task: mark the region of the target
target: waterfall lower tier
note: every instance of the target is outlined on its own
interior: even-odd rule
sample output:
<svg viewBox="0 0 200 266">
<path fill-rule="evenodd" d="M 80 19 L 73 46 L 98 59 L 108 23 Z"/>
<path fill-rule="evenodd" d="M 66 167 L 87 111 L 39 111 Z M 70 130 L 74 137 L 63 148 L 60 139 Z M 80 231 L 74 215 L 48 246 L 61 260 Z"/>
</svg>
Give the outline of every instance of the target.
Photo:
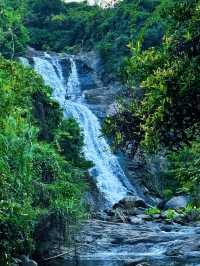
<svg viewBox="0 0 200 266">
<path fill-rule="evenodd" d="M 110 148 L 104 137 L 102 136 L 100 123 L 97 118 L 87 106 L 84 102 L 82 95 L 75 61 L 73 56 L 70 57 L 71 67 L 71 72 L 68 78 L 66 79 L 64 70 L 62 68 L 58 56 L 51 56 L 45 52 L 43 56 L 33 57 L 34 65 L 35 70 L 42 76 L 46 84 L 50 86 L 53 90 L 53 96 L 60 104 L 63 109 L 66 116 L 73 116 L 79 124 L 83 132 L 85 144 L 84 147 L 84 153 L 86 158 L 94 163 L 94 167 L 89 171 L 95 180 L 98 188 L 109 205 L 112 205 L 127 195 L 130 191 L 134 192 L 133 188 L 130 184 L 119 163 L 116 156 L 112 153 Z"/>
</svg>

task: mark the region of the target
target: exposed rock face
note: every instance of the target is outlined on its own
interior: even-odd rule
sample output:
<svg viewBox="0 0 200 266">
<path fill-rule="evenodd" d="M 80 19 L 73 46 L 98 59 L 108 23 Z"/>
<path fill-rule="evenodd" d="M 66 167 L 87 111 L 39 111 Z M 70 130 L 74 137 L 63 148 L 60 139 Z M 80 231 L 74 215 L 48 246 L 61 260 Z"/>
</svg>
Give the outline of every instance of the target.
<svg viewBox="0 0 200 266">
<path fill-rule="evenodd" d="M 97 115 L 100 119 L 105 117 L 108 112 L 112 109 L 113 104 L 116 100 L 116 96 L 122 91 L 123 87 L 119 82 L 117 82 L 111 78 L 108 78 L 109 75 L 104 72 L 103 65 L 99 56 L 94 52 L 87 53 L 83 53 L 76 56 L 77 60 L 76 59 L 77 68 L 79 76 L 80 83 L 85 97 L 85 101 L 93 112 Z"/>
<path fill-rule="evenodd" d="M 168 201 L 165 205 L 165 209 L 171 209 L 169 208 L 173 209 L 186 208 L 186 207 L 189 202 L 189 197 L 183 196 L 176 196 L 178 197 L 174 197 Z"/>
<path fill-rule="evenodd" d="M 85 62 L 81 60 L 76 60 L 77 71 L 78 71 L 79 76 L 79 80 L 81 84 L 82 90 L 85 90 L 96 89 L 97 86 L 96 81 L 94 77 L 94 69 Z"/>
<path fill-rule="evenodd" d="M 61 252 L 63 246 L 65 241 L 65 233 L 67 218 L 65 220 L 63 217 L 59 217 L 53 214 L 48 216 L 44 216 L 43 218 L 37 226 L 34 238 L 36 242 L 36 250 L 34 256 L 38 261 L 42 261 L 49 257 L 53 256 L 57 251 Z"/>
</svg>

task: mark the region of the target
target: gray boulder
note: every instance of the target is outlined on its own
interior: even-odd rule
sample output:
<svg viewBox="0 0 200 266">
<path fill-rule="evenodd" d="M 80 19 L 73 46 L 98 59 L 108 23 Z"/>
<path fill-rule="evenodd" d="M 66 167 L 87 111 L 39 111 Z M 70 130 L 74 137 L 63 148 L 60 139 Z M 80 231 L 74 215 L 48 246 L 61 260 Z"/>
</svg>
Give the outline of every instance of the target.
<svg viewBox="0 0 200 266">
<path fill-rule="evenodd" d="M 165 209 L 176 209 L 185 208 L 189 202 L 189 197 L 185 196 L 176 196 L 178 197 L 174 197 L 170 199 L 170 200 L 166 202 L 165 207 Z"/>
<path fill-rule="evenodd" d="M 30 257 L 23 255 L 20 257 L 21 262 L 20 265 L 21 266 L 38 266 L 38 264 L 34 261 L 28 258 Z"/>
<path fill-rule="evenodd" d="M 134 217 L 129 217 L 128 220 L 129 223 L 134 224 L 142 224 L 144 222 L 142 218 L 137 217 L 133 216 Z"/>
<path fill-rule="evenodd" d="M 144 200 L 141 198 L 137 196 L 128 196 L 126 197 L 125 197 L 112 207 L 115 208 L 113 209 L 120 207 L 124 209 L 128 209 L 137 208 L 139 207 L 146 208 L 147 206 Z"/>
</svg>

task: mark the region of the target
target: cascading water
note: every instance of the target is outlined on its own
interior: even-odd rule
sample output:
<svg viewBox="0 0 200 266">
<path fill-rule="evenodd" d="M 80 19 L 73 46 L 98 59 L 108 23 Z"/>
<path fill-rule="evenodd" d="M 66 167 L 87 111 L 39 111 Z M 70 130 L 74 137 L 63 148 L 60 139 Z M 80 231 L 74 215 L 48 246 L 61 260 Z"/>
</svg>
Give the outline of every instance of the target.
<svg viewBox="0 0 200 266">
<path fill-rule="evenodd" d="M 133 188 L 129 183 L 116 157 L 112 152 L 104 137 L 102 136 L 100 123 L 97 118 L 92 112 L 84 103 L 82 95 L 75 61 L 72 55 L 70 58 L 71 66 L 71 72 L 66 83 L 66 80 L 58 56 L 52 56 L 45 53 L 44 56 L 33 57 L 35 70 L 42 76 L 46 84 L 52 87 L 54 97 L 60 104 L 63 109 L 66 116 L 72 115 L 77 121 L 83 131 L 84 139 L 85 143 L 84 148 L 84 153 L 86 158 L 94 163 L 95 166 L 90 170 L 91 174 L 96 179 L 97 186 L 110 206 L 127 195 L 130 190 L 134 192 Z"/>
<path fill-rule="evenodd" d="M 114 220 L 105 221 L 100 219 L 87 220 L 78 232 L 76 246 L 76 257 L 74 257 L 74 251 L 69 246 L 63 260 L 48 261 L 43 265 L 66 266 L 73 266 L 77 265 L 84 266 L 105 266 L 144 265 L 164 266 L 168 265 L 175 266 L 200 266 L 199 261 L 200 256 L 198 243 L 200 238 L 199 224 L 191 226 L 184 226 L 172 223 L 168 224 L 160 222 L 148 222 L 140 219 L 141 214 L 135 216 L 132 223 L 119 223 Z M 66 116 L 72 115 L 78 122 L 83 131 L 85 142 L 84 151 L 86 158 L 94 162 L 95 166 L 91 170 L 91 175 L 95 178 L 98 188 L 110 205 L 113 204 L 128 194 L 129 189 L 136 193 L 128 181 L 116 158 L 111 151 L 109 146 L 101 134 L 101 127 L 97 118 L 86 105 L 82 96 L 75 58 L 72 56 L 69 58 L 71 63 L 71 72 L 67 80 L 65 77 L 65 71 L 58 56 L 40 53 L 33 58 L 35 70 L 42 76 L 46 84 L 52 87 L 53 91 L 53 96 L 60 104 L 63 109 Z M 25 65 L 30 65 L 27 59 L 21 59 Z"/>
</svg>

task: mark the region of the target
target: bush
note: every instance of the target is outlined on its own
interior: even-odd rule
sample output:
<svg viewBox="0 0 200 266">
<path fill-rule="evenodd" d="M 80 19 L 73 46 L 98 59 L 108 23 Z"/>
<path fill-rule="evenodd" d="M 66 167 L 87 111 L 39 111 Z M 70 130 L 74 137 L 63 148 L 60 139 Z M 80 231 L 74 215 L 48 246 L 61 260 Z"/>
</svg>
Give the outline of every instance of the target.
<svg viewBox="0 0 200 266">
<path fill-rule="evenodd" d="M 37 224 L 44 215 L 48 216 L 52 214 L 64 217 L 67 215 L 71 221 L 84 216 L 85 209 L 82 203 L 82 198 L 83 192 L 86 186 L 83 180 L 88 163 L 85 160 L 81 152 L 83 143 L 79 127 L 74 120 L 69 121 L 65 121 L 61 111 L 57 102 L 51 100 L 51 92 L 49 88 L 45 86 L 40 77 L 31 70 L 23 67 L 18 63 L 0 58 L 0 126 L 1 130 L 0 135 L 0 235 L 1 239 L 0 248 L 0 262 L 1 266 L 10 264 L 12 256 L 17 256 L 21 254 L 31 254 L 34 249 L 34 231 Z M 68 141 L 69 149 L 63 145 L 66 155 L 55 144 L 56 134 L 60 136 L 70 135 Z M 41 106 L 44 115 L 39 115 L 38 110 L 35 106 Z M 84 160 L 84 167 L 81 165 Z"/>
<path fill-rule="evenodd" d="M 179 192 L 183 192 L 188 194 L 192 196 L 193 205 L 199 207 L 200 205 L 200 170 L 199 172 L 200 166 L 200 157 L 199 153 L 200 145 L 199 139 L 193 141 L 190 146 L 186 145 L 184 145 L 183 149 L 179 152 L 171 152 L 168 156 L 168 158 L 171 164 L 170 165 L 166 174 L 166 178 L 172 178 L 172 177 L 176 179 L 179 185 L 179 189 L 178 190 Z"/>
<path fill-rule="evenodd" d="M 0 2 L 0 15 L 1 13 L 0 20 L 0 54 L 8 58 L 12 58 L 17 55 L 21 54 L 25 49 L 29 38 L 28 37 L 28 33 L 23 23 L 25 5 L 25 1 L 21 0 L 14 4 L 10 1 L 9 0 L 5 0 Z"/>
</svg>

